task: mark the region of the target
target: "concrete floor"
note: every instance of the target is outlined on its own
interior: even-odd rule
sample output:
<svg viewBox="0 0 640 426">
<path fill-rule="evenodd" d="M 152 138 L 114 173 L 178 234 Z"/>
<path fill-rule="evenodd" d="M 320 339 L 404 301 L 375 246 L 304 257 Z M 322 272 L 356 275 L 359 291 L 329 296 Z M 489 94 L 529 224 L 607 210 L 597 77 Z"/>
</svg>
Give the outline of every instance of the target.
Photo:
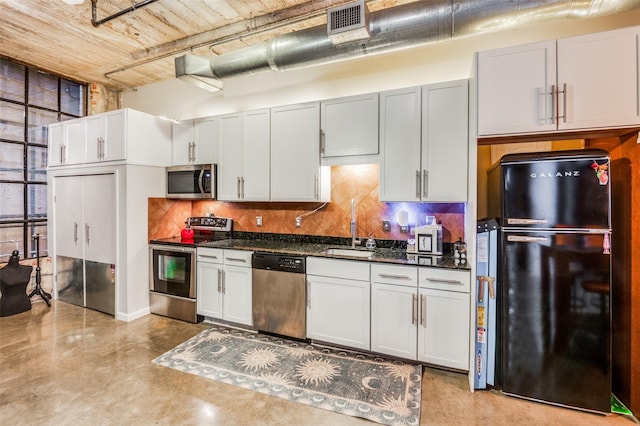
<svg viewBox="0 0 640 426">
<path fill-rule="evenodd" d="M 0 425 L 255 425 L 361 425 L 374 423 L 283 400 L 153 364 L 151 360 L 205 329 L 207 324 L 191 324 L 154 315 L 150 315 L 128 323 L 117 321 L 110 316 L 55 300 L 51 309 L 43 303 L 35 303 L 31 311 L 0 319 Z M 544 405 L 502 395 L 495 391 L 469 392 L 466 375 L 426 368 L 423 379 L 421 425 L 428 425 L 534 425 L 635 425 L 630 418 L 617 415 L 604 416 Z"/>
</svg>

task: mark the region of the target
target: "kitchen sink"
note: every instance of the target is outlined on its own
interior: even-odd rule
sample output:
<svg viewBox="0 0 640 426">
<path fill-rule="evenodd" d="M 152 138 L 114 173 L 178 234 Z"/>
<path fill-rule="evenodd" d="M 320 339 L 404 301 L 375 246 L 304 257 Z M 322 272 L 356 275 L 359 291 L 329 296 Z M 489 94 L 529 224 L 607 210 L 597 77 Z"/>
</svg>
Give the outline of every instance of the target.
<svg viewBox="0 0 640 426">
<path fill-rule="evenodd" d="M 365 258 L 371 258 L 375 252 L 355 249 L 337 248 L 329 248 L 320 252 L 328 255 L 343 256 Z"/>
</svg>

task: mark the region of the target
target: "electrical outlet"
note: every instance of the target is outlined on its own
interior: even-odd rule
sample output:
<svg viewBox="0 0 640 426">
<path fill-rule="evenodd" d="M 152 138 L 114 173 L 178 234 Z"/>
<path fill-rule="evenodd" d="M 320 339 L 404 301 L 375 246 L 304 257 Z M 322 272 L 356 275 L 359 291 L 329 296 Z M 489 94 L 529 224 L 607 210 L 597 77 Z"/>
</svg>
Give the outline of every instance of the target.
<svg viewBox="0 0 640 426">
<path fill-rule="evenodd" d="M 295 222 L 296 228 L 300 228 L 302 224 L 302 217 L 299 217 L 299 216 L 295 218 Z"/>
<path fill-rule="evenodd" d="M 385 232 L 389 232 L 390 230 L 390 221 L 388 220 L 382 220 L 382 230 Z"/>
<path fill-rule="evenodd" d="M 261 227 L 262 227 L 263 223 L 263 219 L 262 216 L 256 216 L 256 226 Z"/>
</svg>

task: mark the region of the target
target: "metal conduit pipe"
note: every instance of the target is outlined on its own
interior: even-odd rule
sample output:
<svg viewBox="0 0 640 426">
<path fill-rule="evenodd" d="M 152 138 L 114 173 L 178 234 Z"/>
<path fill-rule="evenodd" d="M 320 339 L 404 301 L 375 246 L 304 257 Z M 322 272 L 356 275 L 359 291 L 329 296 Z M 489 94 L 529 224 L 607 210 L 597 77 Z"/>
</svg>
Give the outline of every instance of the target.
<svg viewBox="0 0 640 426">
<path fill-rule="evenodd" d="M 217 80 L 244 74 L 252 74 L 272 70 L 286 70 L 327 63 L 413 47 L 439 41 L 510 27 L 516 25 L 560 18 L 587 18 L 640 8 L 640 0 L 619 0 L 613 1 L 591 0 L 430 0 L 416 2 L 374 12 L 369 15 L 369 26 L 370 40 L 335 45 L 328 39 L 325 25 L 277 36 L 269 41 L 236 51 L 209 58 L 192 55 L 186 55 L 176 58 L 176 77 L 192 75 Z"/>
<path fill-rule="evenodd" d="M 109 16 L 99 20 L 97 20 L 97 0 L 92 0 L 92 18 L 91 22 L 94 27 L 97 27 L 111 20 L 145 6 L 158 0 L 144 0 L 138 3 L 134 3 L 128 8 L 119 11 Z"/>
</svg>

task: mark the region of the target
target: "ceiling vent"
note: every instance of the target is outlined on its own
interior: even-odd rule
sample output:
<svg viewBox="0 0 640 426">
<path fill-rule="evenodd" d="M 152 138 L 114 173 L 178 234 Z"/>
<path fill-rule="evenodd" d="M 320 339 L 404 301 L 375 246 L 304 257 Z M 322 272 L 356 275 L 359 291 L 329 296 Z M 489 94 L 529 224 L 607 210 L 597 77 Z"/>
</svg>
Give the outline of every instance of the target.
<svg viewBox="0 0 640 426">
<path fill-rule="evenodd" d="M 333 8 L 327 10 L 327 35 L 334 45 L 361 40 L 370 39 L 369 28 L 368 10 L 363 0 L 354 2 Z"/>
</svg>

